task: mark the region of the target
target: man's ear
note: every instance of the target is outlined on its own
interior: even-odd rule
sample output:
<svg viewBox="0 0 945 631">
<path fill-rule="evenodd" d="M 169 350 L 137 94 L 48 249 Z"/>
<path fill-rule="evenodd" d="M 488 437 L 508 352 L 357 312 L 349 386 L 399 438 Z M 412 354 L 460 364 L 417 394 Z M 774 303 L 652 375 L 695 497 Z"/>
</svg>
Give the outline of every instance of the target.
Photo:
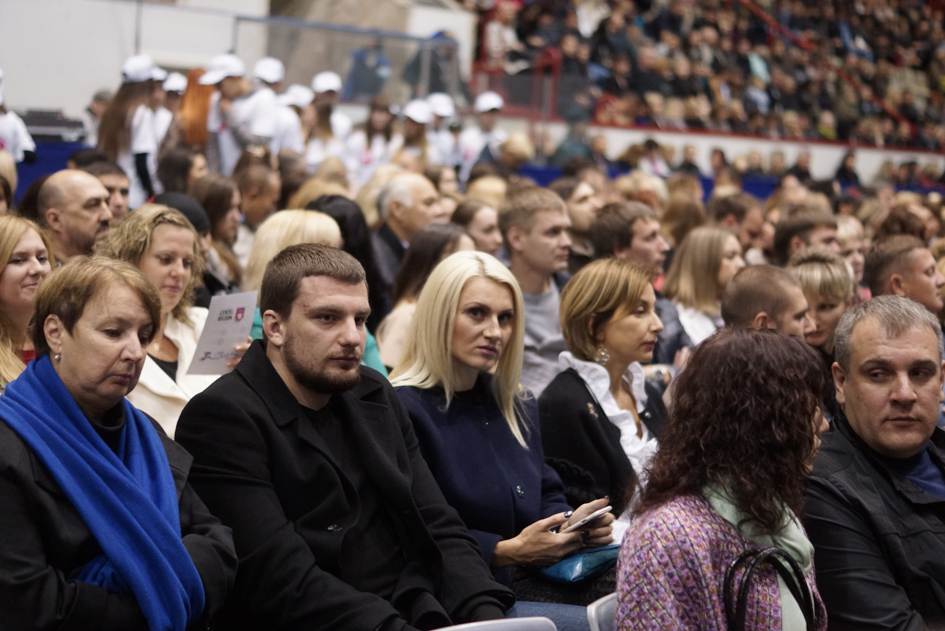
<svg viewBox="0 0 945 631">
<path fill-rule="evenodd" d="M 789 255 L 789 258 L 798 252 L 806 248 L 808 244 L 799 236 L 795 236 L 790 239 L 788 251 Z"/>
<path fill-rule="evenodd" d="M 266 311 L 262 315 L 262 325 L 264 337 L 268 340 L 269 344 L 279 348 L 283 346 L 285 342 L 285 326 L 282 317 L 271 309 Z"/>
<path fill-rule="evenodd" d="M 391 200 L 388 207 L 388 217 L 394 218 L 396 221 L 401 222 L 403 221 L 403 215 L 405 208 L 400 202 L 395 200 Z"/>
<path fill-rule="evenodd" d="M 772 329 L 777 330 L 778 328 L 777 323 L 774 318 L 770 317 L 765 311 L 760 311 L 754 318 L 751 324 L 751 328 L 758 329 Z"/>
<path fill-rule="evenodd" d="M 49 231 L 56 232 L 62 232 L 61 227 L 61 213 L 58 209 L 53 207 L 46 210 L 45 217 L 45 226 Z"/>
<path fill-rule="evenodd" d="M 51 351 L 55 354 L 61 352 L 62 341 L 62 337 L 66 330 L 64 325 L 57 315 L 52 314 L 48 316 L 43 325 L 43 331 Z"/>
<path fill-rule="evenodd" d="M 734 215 L 729 214 L 718 221 L 718 225 L 726 228 L 737 229 L 739 224 Z"/>
<path fill-rule="evenodd" d="M 625 260 L 629 259 L 629 253 L 632 249 L 632 246 L 626 246 L 622 247 L 618 247 L 614 249 L 614 258 L 621 260 Z"/>
<path fill-rule="evenodd" d="M 836 391 L 836 400 L 841 405 L 845 403 L 845 396 L 844 389 L 846 376 L 841 366 L 836 362 L 834 362 L 831 367 L 832 374 Z"/>
<path fill-rule="evenodd" d="M 903 277 L 900 273 L 892 273 L 889 278 L 887 285 L 888 293 L 900 296 L 906 296 L 904 288 Z"/>
<path fill-rule="evenodd" d="M 522 249 L 522 243 L 525 233 L 517 226 L 511 226 L 506 233 L 508 243 L 511 249 L 516 252 L 520 252 Z"/>
</svg>

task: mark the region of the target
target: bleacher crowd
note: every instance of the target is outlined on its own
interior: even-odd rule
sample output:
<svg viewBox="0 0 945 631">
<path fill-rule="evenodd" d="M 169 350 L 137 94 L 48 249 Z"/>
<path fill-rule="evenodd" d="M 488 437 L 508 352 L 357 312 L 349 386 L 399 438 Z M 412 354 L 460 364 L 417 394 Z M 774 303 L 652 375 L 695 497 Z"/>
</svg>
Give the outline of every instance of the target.
<svg viewBox="0 0 945 631">
<path fill-rule="evenodd" d="M 577 136 L 565 139 L 562 176 L 543 188 L 520 172 L 536 151 L 527 135 L 502 130 L 503 96 L 489 90 L 476 96 L 473 123 L 461 128 L 454 101 L 442 92 L 395 107 L 379 95 L 357 125 L 336 108 L 344 87 L 338 74 L 322 72 L 307 86 L 285 84 L 282 62 L 264 57 L 250 70 L 235 55 L 218 55 L 207 68 L 170 76 L 144 54 L 126 59 L 117 91 L 96 93 L 87 118 L 91 145 L 17 195 L 16 162 L 34 159 L 36 148 L 13 112 L 0 113 L 0 385 L 0 620 L 9 629 L 429 629 L 507 618 L 543 616 L 563 630 L 586 629 L 607 601 L 609 628 L 923 629 L 945 625 L 945 376 L 942 359 L 945 235 L 941 194 L 899 190 L 892 179 L 841 190 L 856 175 L 814 182 L 804 153 L 765 200 L 741 190 L 743 171 L 717 159 L 708 200 L 689 151 L 676 163 L 652 140 L 641 146 L 632 171 L 613 180 L 600 152 L 572 152 Z M 841 53 L 854 26 L 853 63 L 875 71 L 895 53 L 933 79 L 942 50 L 882 41 L 889 28 L 940 42 L 935 13 L 909 4 L 898 18 L 867 2 L 824 21 L 832 5 L 778 4 L 778 20 L 821 49 L 779 49 L 764 23 L 727 8 L 675 3 L 499 4 L 483 30 L 483 45 L 500 65 L 529 63 L 529 51 L 551 44 L 608 70 L 625 67 L 631 78 L 607 77 L 617 101 L 638 99 L 645 116 L 659 116 L 652 97 L 705 100 L 727 122 L 763 70 L 782 84 L 762 122 L 818 107 L 783 108 L 797 74 L 823 54 Z M 214 297 L 258 291 L 250 337 L 226 352 L 226 375 L 203 375 L 196 352 Z M 816 100 L 840 85 L 813 73 L 795 90 Z M 715 82 L 714 92 L 670 74 L 691 66 Z M 694 94 L 662 93 L 671 83 Z"/>
</svg>

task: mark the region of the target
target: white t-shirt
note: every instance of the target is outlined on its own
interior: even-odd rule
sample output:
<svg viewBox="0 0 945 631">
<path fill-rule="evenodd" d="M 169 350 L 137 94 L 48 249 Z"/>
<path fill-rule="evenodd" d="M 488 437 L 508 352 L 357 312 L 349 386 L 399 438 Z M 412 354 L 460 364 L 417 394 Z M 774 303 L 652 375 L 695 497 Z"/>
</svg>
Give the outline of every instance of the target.
<svg viewBox="0 0 945 631">
<path fill-rule="evenodd" d="M 308 164 L 309 172 L 314 172 L 325 158 L 334 157 L 344 158 L 346 148 L 345 144 L 352 130 L 352 124 L 349 117 L 336 111 L 331 114 L 330 122 L 333 136 L 325 142 L 314 136 L 310 139 L 306 148 L 306 160 Z"/>
<path fill-rule="evenodd" d="M 275 111 L 275 117 L 274 132 L 270 146 L 271 153 L 276 157 L 284 148 L 293 151 L 301 155 L 305 153 L 305 143 L 300 118 L 289 106 L 277 105 Z"/>
<path fill-rule="evenodd" d="M 432 146 L 436 148 L 438 157 L 441 164 L 454 168 L 460 165 L 461 161 L 461 155 L 458 149 L 458 145 L 456 137 L 449 130 L 444 128 L 438 131 L 429 131 L 427 135 L 428 143 Z"/>
<path fill-rule="evenodd" d="M 274 137 L 277 105 L 273 91 L 268 88 L 261 88 L 232 101 L 231 116 L 241 124 L 246 125 L 253 135 L 270 139 Z M 237 141 L 226 125 L 226 121 L 219 109 L 220 93 L 216 92 L 212 95 L 207 124 L 208 131 L 218 134 L 221 174 L 230 176 L 243 151 L 243 147 Z"/>
<path fill-rule="evenodd" d="M 173 114 L 169 109 L 162 107 L 154 112 L 155 139 L 159 148 L 162 144 L 173 120 Z"/>
<path fill-rule="evenodd" d="M 0 149 L 5 150 L 13 156 L 14 161 L 18 163 L 23 161 L 25 151 L 35 151 L 35 143 L 28 131 L 25 124 L 17 114 L 12 111 L 8 111 L 0 117 Z"/>
<path fill-rule="evenodd" d="M 158 145 L 155 133 L 154 111 L 142 103 L 135 109 L 131 122 L 130 144 L 128 149 L 119 154 L 117 161 L 118 165 L 124 170 L 129 179 L 129 209 L 132 210 L 147 202 L 148 195 L 137 173 L 134 156 L 143 153 L 148 154 L 147 163 L 152 185 L 156 193 L 162 192 L 156 174 Z"/>
<path fill-rule="evenodd" d="M 356 130 L 348 138 L 345 150 L 344 160 L 349 179 L 356 183 L 358 187 L 362 186 L 372 177 L 379 166 L 388 164 L 402 144 L 402 136 L 394 134 L 388 142 L 382 134 L 375 134 L 368 146 L 365 130 Z"/>
<path fill-rule="evenodd" d="M 487 144 L 497 150 L 499 145 L 507 140 L 507 133 L 499 128 L 489 132 L 484 132 L 478 127 L 471 127 L 462 131 L 458 142 L 462 165 L 460 176 L 461 182 L 466 182 L 473 165 L 477 162 L 480 155 Z"/>
</svg>

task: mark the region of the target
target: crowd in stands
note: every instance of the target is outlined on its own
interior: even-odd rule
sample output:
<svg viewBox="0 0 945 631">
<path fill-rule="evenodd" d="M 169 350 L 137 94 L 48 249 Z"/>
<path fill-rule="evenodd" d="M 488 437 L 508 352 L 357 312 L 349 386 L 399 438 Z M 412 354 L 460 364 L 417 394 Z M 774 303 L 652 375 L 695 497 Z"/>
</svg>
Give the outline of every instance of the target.
<svg viewBox="0 0 945 631">
<path fill-rule="evenodd" d="M 515 78 L 533 72 L 548 47 L 560 53 L 558 115 L 570 120 L 594 119 L 599 124 L 744 133 L 774 138 L 843 141 L 870 146 L 939 149 L 945 144 L 945 42 L 941 4 L 898 0 L 878 2 L 805 2 L 801 0 L 777 0 L 754 3 L 760 11 L 749 10 L 749 2 L 722 2 L 718 0 L 576 0 L 565 2 L 546 0 L 471 0 L 466 4 L 480 12 L 479 72 L 507 74 L 511 80 L 497 80 L 511 92 L 526 84 Z"/>
<path fill-rule="evenodd" d="M 600 155 L 569 155 L 560 177 L 543 188 L 520 172 L 536 151 L 527 135 L 501 129 L 502 95 L 488 90 L 474 99 L 475 122 L 460 130 L 454 102 L 443 92 L 407 102 L 396 115 L 385 97 L 374 96 L 365 120 L 353 122 L 335 109 L 344 87 L 336 73 L 319 73 L 308 86 L 285 86 L 282 62 L 264 57 L 250 71 L 235 55 L 218 55 L 206 68 L 171 77 L 144 54 L 127 59 L 117 91 L 95 95 L 88 120 L 98 144 L 73 153 L 68 168 L 40 177 L 18 196 L 15 165 L 36 148 L 0 161 L 0 472 L 0 620 L 13 629 L 95 628 L 106 629 L 361 629 L 411 631 L 510 617 L 548 616 L 563 631 L 589 630 L 586 606 L 614 594 L 618 629 L 734 628 L 831 629 L 937 628 L 945 623 L 945 402 L 942 337 L 945 314 L 945 220 L 941 193 L 899 190 L 895 178 L 845 189 L 854 166 L 845 158 L 835 179 L 813 181 L 804 152 L 764 200 L 741 189 L 744 172 L 717 155 L 708 198 L 688 149 L 676 164 L 655 141 L 644 144 L 630 173 L 614 178 Z M 587 3 L 559 16 L 536 1 L 515 13 L 507 1 L 495 7 L 499 25 L 533 18 L 541 44 L 576 36 L 596 8 L 604 38 L 622 32 L 637 82 L 650 54 L 666 58 L 695 32 L 754 33 L 756 22 L 725 10 L 672 2 L 667 9 Z M 222 376 L 191 371 L 214 297 L 258 291 L 249 339 L 232 345 Z M 809 39 L 824 26 L 802 2 L 776 13 Z M 659 43 L 638 46 L 637 30 Z"/>
</svg>

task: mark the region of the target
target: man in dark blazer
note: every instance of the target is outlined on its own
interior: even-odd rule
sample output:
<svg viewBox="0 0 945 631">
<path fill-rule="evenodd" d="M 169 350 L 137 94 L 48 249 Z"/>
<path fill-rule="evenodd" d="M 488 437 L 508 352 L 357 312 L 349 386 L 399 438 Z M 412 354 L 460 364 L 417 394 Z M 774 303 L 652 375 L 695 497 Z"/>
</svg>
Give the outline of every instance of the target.
<svg viewBox="0 0 945 631">
<path fill-rule="evenodd" d="M 327 246 L 304 244 L 283 250 L 268 266 L 262 285 L 260 305 L 266 342 L 256 341 L 235 369 L 192 400 L 181 416 L 176 439 L 195 455 L 193 484 L 212 512 L 232 528 L 240 563 L 236 584 L 219 624 L 228 629 L 358 629 L 388 631 L 437 628 L 452 624 L 503 617 L 514 600 L 512 593 L 493 579 L 472 538 L 454 510 L 448 506 L 421 456 L 409 418 L 386 379 L 361 365 L 369 309 L 363 268 L 351 255 Z"/>
</svg>

